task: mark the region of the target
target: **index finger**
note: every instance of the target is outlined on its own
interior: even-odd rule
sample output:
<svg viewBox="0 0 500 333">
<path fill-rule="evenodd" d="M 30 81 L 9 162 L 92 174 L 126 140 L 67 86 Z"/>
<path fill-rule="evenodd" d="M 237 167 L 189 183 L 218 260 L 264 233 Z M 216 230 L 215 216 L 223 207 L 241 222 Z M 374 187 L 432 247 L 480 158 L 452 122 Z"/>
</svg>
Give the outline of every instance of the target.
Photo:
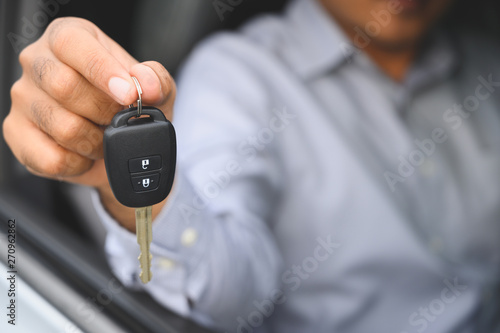
<svg viewBox="0 0 500 333">
<path fill-rule="evenodd" d="M 110 53 L 106 47 L 99 42 L 96 35 L 86 28 L 77 24 L 62 24 L 58 27 L 55 27 L 49 36 L 49 44 L 52 51 L 59 60 L 77 71 L 93 85 L 103 91 L 119 103 L 123 105 L 131 104 L 135 100 L 137 93 L 133 82 L 126 68 Z"/>
</svg>

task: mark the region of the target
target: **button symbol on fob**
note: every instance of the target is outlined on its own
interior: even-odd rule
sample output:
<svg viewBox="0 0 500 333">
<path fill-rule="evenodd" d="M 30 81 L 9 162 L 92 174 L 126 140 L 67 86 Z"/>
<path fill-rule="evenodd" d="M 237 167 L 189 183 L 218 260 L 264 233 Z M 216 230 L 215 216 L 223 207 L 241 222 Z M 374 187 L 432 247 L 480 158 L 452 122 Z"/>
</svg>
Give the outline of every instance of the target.
<svg viewBox="0 0 500 333">
<path fill-rule="evenodd" d="M 133 176 L 131 177 L 132 183 L 133 188 L 135 192 L 139 192 L 150 191 L 157 189 L 159 185 L 160 181 L 160 173 L 155 173 L 155 174 L 143 176 Z"/>
<path fill-rule="evenodd" d="M 147 171 L 160 170 L 162 167 L 162 161 L 160 155 L 154 155 L 152 156 L 145 156 L 138 158 L 131 159 L 128 161 L 129 171 L 131 173 L 139 173 Z"/>
</svg>

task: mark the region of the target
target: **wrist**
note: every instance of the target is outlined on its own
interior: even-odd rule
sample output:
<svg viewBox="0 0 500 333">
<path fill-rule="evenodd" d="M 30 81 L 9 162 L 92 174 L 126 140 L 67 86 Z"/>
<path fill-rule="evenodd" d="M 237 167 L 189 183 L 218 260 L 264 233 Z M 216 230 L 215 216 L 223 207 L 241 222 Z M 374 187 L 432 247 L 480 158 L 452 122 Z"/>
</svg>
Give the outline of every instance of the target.
<svg viewBox="0 0 500 333">
<path fill-rule="evenodd" d="M 115 197 L 108 183 L 108 186 L 96 187 L 99 194 L 101 202 L 106 211 L 123 227 L 132 232 L 135 232 L 135 211 L 133 208 L 127 207 L 119 203 Z"/>
<path fill-rule="evenodd" d="M 101 202 L 103 206 L 106 210 L 120 225 L 131 232 L 135 233 L 136 229 L 135 214 L 135 208 L 125 206 L 118 202 L 109 185 L 105 186 L 96 188 L 99 194 Z M 163 201 L 157 204 L 153 205 L 152 214 L 153 220 L 154 220 L 166 203 L 167 199 L 164 199 Z"/>
</svg>

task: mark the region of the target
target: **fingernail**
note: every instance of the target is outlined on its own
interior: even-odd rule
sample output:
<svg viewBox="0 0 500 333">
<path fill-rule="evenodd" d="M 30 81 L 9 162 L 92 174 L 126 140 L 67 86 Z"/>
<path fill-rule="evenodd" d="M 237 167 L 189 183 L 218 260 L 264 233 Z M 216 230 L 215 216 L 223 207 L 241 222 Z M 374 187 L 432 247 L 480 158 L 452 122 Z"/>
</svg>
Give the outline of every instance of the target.
<svg viewBox="0 0 500 333">
<path fill-rule="evenodd" d="M 124 104 L 127 97 L 131 88 L 131 84 L 127 81 L 121 78 L 117 77 L 113 77 L 109 80 L 108 87 L 110 91 L 116 98 L 119 103 Z"/>
</svg>

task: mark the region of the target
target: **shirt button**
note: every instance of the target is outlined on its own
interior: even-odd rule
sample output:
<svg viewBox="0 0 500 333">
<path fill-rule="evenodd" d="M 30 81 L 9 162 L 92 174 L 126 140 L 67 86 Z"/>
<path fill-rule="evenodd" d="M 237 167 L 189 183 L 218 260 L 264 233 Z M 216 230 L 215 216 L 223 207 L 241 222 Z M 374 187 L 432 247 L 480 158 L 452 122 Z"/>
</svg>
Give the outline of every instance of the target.
<svg viewBox="0 0 500 333">
<path fill-rule="evenodd" d="M 441 238 L 436 236 L 434 236 L 429 240 L 428 245 L 431 251 L 436 254 L 441 253 L 443 250 L 443 243 Z"/>
<path fill-rule="evenodd" d="M 198 236 L 197 233 L 197 231 L 193 228 L 189 228 L 185 229 L 181 236 L 181 242 L 185 247 L 189 247 L 193 245 L 196 241 Z"/>
<path fill-rule="evenodd" d="M 165 270 L 169 270 L 173 268 L 175 266 L 175 262 L 173 260 L 166 258 L 159 258 L 157 261 L 157 266 L 161 269 Z"/>
</svg>

